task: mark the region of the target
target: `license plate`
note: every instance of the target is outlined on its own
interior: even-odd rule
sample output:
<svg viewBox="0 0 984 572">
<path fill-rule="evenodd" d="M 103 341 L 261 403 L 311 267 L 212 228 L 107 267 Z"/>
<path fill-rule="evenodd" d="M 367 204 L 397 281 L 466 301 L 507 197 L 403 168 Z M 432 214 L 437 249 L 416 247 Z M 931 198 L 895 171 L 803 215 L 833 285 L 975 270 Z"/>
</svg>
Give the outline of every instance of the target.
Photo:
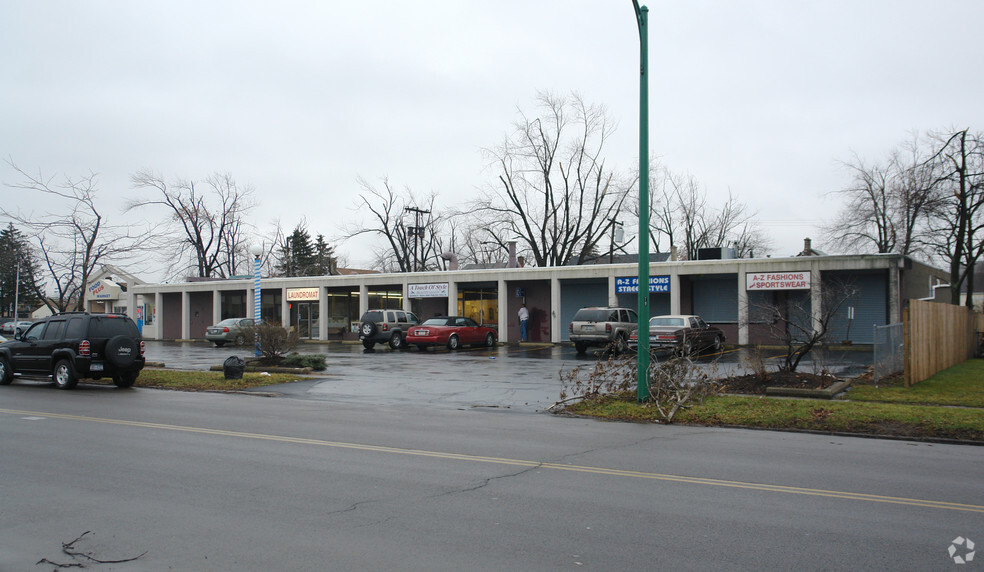
<svg viewBox="0 0 984 572">
<path fill-rule="evenodd" d="M 594 330 L 594 326 L 592 325 L 586 325 L 582 326 L 582 328 L 583 331 L 592 331 Z"/>
<path fill-rule="evenodd" d="M 104 364 L 100 363 L 92 363 L 90 366 L 90 371 L 103 371 L 104 369 Z"/>
</svg>

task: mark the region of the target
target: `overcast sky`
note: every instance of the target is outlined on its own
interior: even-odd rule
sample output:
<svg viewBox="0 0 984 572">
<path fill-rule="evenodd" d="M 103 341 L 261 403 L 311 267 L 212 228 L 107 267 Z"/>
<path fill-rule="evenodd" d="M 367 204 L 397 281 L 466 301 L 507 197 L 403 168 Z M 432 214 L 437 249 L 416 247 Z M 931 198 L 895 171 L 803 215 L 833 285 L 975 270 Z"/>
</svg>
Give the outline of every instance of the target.
<svg viewBox="0 0 984 572">
<path fill-rule="evenodd" d="M 438 194 L 440 206 L 468 199 L 492 179 L 480 149 L 498 144 L 517 117 L 517 107 L 532 111 L 536 91 L 578 92 L 589 102 L 605 105 L 619 125 L 606 153 L 609 165 L 628 170 L 638 162 L 639 37 L 630 0 L 539 0 L 375 2 L 180 2 L 0 0 L 0 154 L 28 171 L 74 176 L 97 172 L 104 212 L 122 220 L 121 202 L 141 195 L 130 188 L 129 174 L 147 168 L 171 178 L 202 178 L 219 171 L 255 188 L 259 204 L 252 221 L 265 233 L 278 218 L 288 231 L 304 217 L 312 234 L 339 235 L 344 224 L 363 215 L 355 210 L 359 177 Z M 850 182 L 839 162 L 855 153 L 877 161 L 916 130 L 959 128 L 984 129 L 983 3 L 979 0 L 897 1 L 687 1 L 650 2 L 650 148 L 672 171 L 692 174 L 706 186 L 711 206 L 722 203 L 729 191 L 752 208 L 775 242 L 775 256 L 799 252 L 804 236 L 816 236 L 815 224 L 836 214 L 838 199 L 826 195 Z M 3 186 L 3 204 L 29 213 L 57 207 Z M 351 266 L 364 266 L 372 259 L 364 242 L 339 245 Z M 21 180 L 6 164 L 1 164 L 0 183 Z M 135 269 L 138 275 L 154 278 L 152 269 Z"/>
</svg>

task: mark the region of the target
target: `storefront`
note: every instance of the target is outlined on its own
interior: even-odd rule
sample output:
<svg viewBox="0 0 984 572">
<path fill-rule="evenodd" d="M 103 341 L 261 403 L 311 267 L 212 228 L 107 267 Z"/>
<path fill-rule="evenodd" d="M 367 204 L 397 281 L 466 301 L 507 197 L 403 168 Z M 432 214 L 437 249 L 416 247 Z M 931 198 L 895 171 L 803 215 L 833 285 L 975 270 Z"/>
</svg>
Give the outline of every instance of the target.
<svg viewBox="0 0 984 572">
<path fill-rule="evenodd" d="M 559 343 L 568 339 L 568 323 L 577 309 L 587 306 L 637 306 L 636 264 L 603 264 L 542 268 L 504 268 L 394 274 L 370 274 L 300 278 L 269 278 L 262 281 L 262 318 L 279 323 L 283 315 L 305 340 L 353 340 L 361 313 L 369 309 L 408 309 L 424 319 L 437 315 L 459 314 L 498 329 L 500 342 L 516 341 L 519 337 L 518 310 L 525 303 L 530 314 L 530 341 Z M 905 299 L 949 296 L 947 289 L 933 289 L 931 285 L 947 279 L 947 273 L 902 256 L 887 254 L 654 262 L 650 264 L 649 315 L 696 314 L 725 330 L 729 343 L 748 344 L 769 343 L 776 311 L 808 330 L 822 317 L 825 296 L 844 284 L 853 286 L 851 297 L 837 308 L 830 329 L 839 340 L 870 344 L 873 326 L 900 322 Z M 154 308 L 156 318 L 144 334 L 150 339 L 200 337 L 199 324 L 245 306 L 246 317 L 252 317 L 252 282 L 244 279 L 173 284 L 139 285 L 128 293 L 134 307 Z"/>
</svg>

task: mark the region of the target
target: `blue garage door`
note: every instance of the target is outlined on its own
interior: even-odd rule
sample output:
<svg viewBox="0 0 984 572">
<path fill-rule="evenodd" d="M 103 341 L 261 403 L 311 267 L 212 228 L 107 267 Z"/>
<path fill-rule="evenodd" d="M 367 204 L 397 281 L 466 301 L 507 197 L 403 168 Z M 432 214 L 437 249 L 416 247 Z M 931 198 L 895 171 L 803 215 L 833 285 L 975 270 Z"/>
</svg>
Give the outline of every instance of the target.
<svg viewBox="0 0 984 572">
<path fill-rule="evenodd" d="M 887 275 L 885 271 L 860 273 L 856 272 L 823 272 L 822 277 L 822 286 L 827 293 L 836 292 L 843 285 L 856 289 L 856 293 L 846 299 L 835 314 L 829 328 L 828 343 L 837 343 L 848 340 L 853 343 L 870 344 L 874 342 L 873 326 L 888 324 L 887 286 Z M 852 306 L 854 310 L 854 319 L 849 321 L 849 310 Z"/>
<path fill-rule="evenodd" d="M 591 306 L 608 306 L 608 283 L 607 279 L 591 281 L 561 281 L 561 338 L 564 342 L 569 340 L 569 325 L 578 309 Z"/>
<path fill-rule="evenodd" d="M 736 323 L 738 319 L 738 280 L 737 275 L 733 275 L 691 277 L 691 284 L 693 296 L 692 305 L 695 314 L 699 315 L 708 323 Z"/>
</svg>

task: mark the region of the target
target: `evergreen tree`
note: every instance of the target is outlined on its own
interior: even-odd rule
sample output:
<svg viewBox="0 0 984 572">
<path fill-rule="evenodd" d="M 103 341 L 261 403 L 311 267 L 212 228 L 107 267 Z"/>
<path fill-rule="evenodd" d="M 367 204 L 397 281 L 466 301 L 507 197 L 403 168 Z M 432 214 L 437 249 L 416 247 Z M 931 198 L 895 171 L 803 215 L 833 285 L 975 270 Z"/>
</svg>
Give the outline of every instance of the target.
<svg viewBox="0 0 984 572">
<path fill-rule="evenodd" d="M 315 270 L 315 252 L 310 236 L 302 221 L 291 234 L 285 237 L 283 242 L 278 248 L 278 259 L 275 269 L 278 274 L 285 277 L 308 276 Z"/>
<path fill-rule="evenodd" d="M 314 263 L 310 275 L 319 276 L 329 275 L 333 273 L 334 249 L 325 241 L 324 235 L 320 234 L 316 237 L 314 245 Z"/>
<path fill-rule="evenodd" d="M 14 316 L 15 297 L 19 307 L 18 316 L 25 316 L 28 309 L 36 307 L 40 302 L 34 286 L 38 272 L 37 263 L 26 240 L 11 222 L 6 229 L 0 230 L 0 315 L 7 316 Z"/>
</svg>

